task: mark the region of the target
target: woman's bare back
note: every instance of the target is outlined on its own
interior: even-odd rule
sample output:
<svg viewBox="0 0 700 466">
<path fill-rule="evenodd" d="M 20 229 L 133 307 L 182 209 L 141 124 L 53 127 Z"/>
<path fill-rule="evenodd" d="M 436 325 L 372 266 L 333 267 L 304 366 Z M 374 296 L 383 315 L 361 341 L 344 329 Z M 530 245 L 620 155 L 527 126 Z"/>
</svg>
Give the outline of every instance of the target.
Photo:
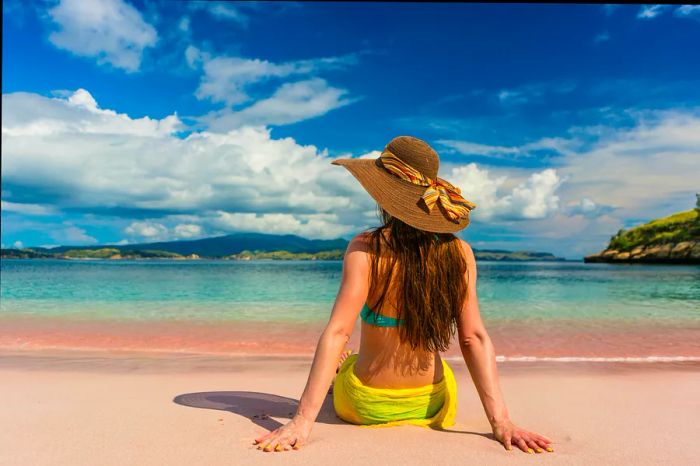
<svg viewBox="0 0 700 466">
<path fill-rule="evenodd" d="M 397 327 L 381 327 L 370 324 L 363 321 L 361 327 L 361 338 L 358 356 L 355 366 L 355 375 L 366 385 L 381 388 L 411 388 L 439 382 L 443 376 L 443 368 L 439 354 L 420 350 L 413 350 L 408 342 L 402 343 L 399 338 L 399 331 Z M 383 315 L 396 318 L 397 314 L 392 293 L 396 288 L 391 281 L 382 308 L 372 310 Z M 378 300 L 377 291 L 372 295 L 368 296 L 367 302 L 370 306 Z"/>
</svg>

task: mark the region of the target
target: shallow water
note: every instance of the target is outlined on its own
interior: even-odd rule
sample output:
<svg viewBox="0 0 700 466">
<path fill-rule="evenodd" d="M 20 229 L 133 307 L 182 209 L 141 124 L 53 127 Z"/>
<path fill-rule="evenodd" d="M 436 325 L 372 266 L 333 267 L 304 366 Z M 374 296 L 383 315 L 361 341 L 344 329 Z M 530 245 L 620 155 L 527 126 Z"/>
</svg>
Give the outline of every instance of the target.
<svg viewBox="0 0 700 466">
<path fill-rule="evenodd" d="M 213 331 L 221 332 L 221 345 L 211 348 L 236 352 L 229 339 L 260 349 L 266 346 L 257 341 L 272 331 L 281 352 L 291 347 L 311 351 L 318 332 L 328 318 L 339 284 L 343 264 L 339 261 L 170 261 L 160 260 L 126 261 L 5 260 L 1 261 L 0 314 L 3 323 L 0 338 L 6 346 L 56 345 L 58 341 L 97 346 L 122 341 L 129 347 L 145 347 L 157 340 L 171 348 L 191 347 L 205 351 Z M 581 262 L 478 262 L 477 294 L 484 321 L 506 357 L 647 357 L 657 355 L 676 357 L 700 357 L 700 270 L 698 266 L 585 264 Z M 94 334 L 108 331 L 112 337 L 96 339 Z"/>
</svg>

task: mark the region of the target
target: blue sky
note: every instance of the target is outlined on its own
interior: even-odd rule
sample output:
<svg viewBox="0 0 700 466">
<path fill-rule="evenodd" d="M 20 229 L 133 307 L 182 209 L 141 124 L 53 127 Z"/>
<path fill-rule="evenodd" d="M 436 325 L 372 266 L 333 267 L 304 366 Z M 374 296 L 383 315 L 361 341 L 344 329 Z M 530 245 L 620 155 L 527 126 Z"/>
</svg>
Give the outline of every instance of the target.
<svg viewBox="0 0 700 466">
<path fill-rule="evenodd" d="M 2 247 L 119 243 L 198 238 L 241 231 L 299 234 L 308 237 L 348 237 L 377 223 L 372 200 L 345 171 L 328 163 L 335 157 L 374 157 L 393 136 L 408 134 L 427 140 L 441 155 L 441 176 L 461 187 L 466 198 L 476 203 L 471 226 L 460 235 L 477 248 L 545 250 L 572 259 L 602 249 L 615 231 L 693 206 L 700 153 L 700 7 L 687 5 L 576 5 L 381 3 L 151 2 L 66 0 L 58 2 L 3 1 Z"/>
</svg>

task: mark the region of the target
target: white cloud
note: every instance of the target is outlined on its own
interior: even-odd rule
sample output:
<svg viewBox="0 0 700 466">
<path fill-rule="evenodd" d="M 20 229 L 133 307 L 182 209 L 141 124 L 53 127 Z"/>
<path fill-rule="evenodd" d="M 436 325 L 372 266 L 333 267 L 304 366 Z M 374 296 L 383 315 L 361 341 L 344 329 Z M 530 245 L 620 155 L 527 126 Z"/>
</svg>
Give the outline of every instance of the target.
<svg viewBox="0 0 700 466">
<path fill-rule="evenodd" d="M 191 29 L 190 28 L 190 18 L 187 16 L 183 16 L 178 23 L 178 29 L 184 33 L 189 33 Z"/>
<path fill-rule="evenodd" d="M 17 203 L 6 201 L 0 201 L 0 209 L 7 212 L 14 212 L 29 215 L 54 215 L 58 213 L 52 206 L 48 205 Z"/>
<path fill-rule="evenodd" d="M 213 56 L 190 45 L 186 51 L 186 58 L 191 67 L 202 65 L 203 75 L 195 94 L 198 99 L 208 99 L 214 102 L 222 102 L 230 106 L 243 103 L 252 99 L 247 92 L 249 86 L 274 79 L 315 74 L 323 70 L 341 68 L 356 63 L 357 57 L 353 54 L 337 57 L 332 57 L 276 63 L 265 60 L 223 56 Z"/>
<path fill-rule="evenodd" d="M 197 48 L 189 44 L 185 50 L 185 57 L 188 64 L 191 68 L 196 68 L 201 63 L 205 56 L 204 52 Z"/>
<path fill-rule="evenodd" d="M 220 211 L 212 223 L 219 228 L 230 230 L 238 230 L 276 234 L 295 234 L 307 237 L 326 239 L 335 238 L 353 232 L 357 227 L 352 224 L 342 224 L 338 216 L 334 214 L 318 214 L 296 215 L 279 213 L 269 214 L 241 213 L 231 213 Z"/>
<path fill-rule="evenodd" d="M 319 78 L 309 80 L 283 84 L 268 98 L 262 99 L 247 107 L 238 111 L 227 109 L 211 113 L 199 119 L 207 124 L 208 130 L 220 132 L 246 125 L 283 125 L 305 120 L 323 115 L 332 110 L 349 104 L 353 102 L 347 95 L 346 90 L 329 86 L 325 81 Z"/>
<path fill-rule="evenodd" d="M 474 142 L 455 140 L 438 140 L 437 142 L 458 152 L 467 155 L 475 155 L 500 157 L 520 154 L 521 150 L 517 147 L 496 146 L 474 143 Z"/>
<path fill-rule="evenodd" d="M 376 223 L 375 203 L 343 167 L 332 166 L 330 154 L 313 146 L 302 146 L 291 138 L 274 139 L 267 128 L 243 126 L 222 133 L 196 132 L 182 139 L 172 132 L 177 125 L 147 118 L 134 119 L 111 110 L 101 109 L 87 90 L 53 99 L 23 92 L 3 95 L 2 161 L 3 207 L 41 211 L 37 206 L 88 211 L 96 215 L 117 215 L 130 220 L 124 226 L 130 238 L 172 239 L 205 236 L 239 230 L 299 234 L 311 237 L 336 237 Z M 547 138 L 520 146 L 490 146 L 464 141 L 469 151 L 487 154 L 506 151 L 515 157 L 530 157 L 544 148 L 558 153 L 549 167 L 531 169 L 444 162 L 440 175 L 462 188 L 465 197 L 478 205 L 472 217 L 483 231 L 494 228 L 503 233 L 517 221 L 517 232 L 537 244 L 532 235 L 559 239 L 577 250 L 605 241 L 629 218 L 650 218 L 688 208 L 698 187 L 694 177 L 700 146 L 700 111 L 630 112 L 636 123 L 632 128 L 590 132 L 572 131 L 569 139 Z M 92 241 L 82 229 L 70 229 L 56 235 Z M 363 155 L 375 159 L 377 150 Z"/>
<path fill-rule="evenodd" d="M 569 203 L 566 207 L 566 215 L 582 215 L 589 218 L 595 218 L 615 210 L 611 206 L 607 206 L 599 204 L 588 198 L 584 197 L 577 202 Z"/>
<path fill-rule="evenodd" d="M 362 189 L 341 167 L 331 166 L 329 155 L 313 146 L 300 146 L 292 138 L 272 139 L 269 129 L 261 127 L 241 127 L 224 133 L 196 132 L 184 138 L 177 137 L 162 120 L 134 119 L 110 110 L 101 110 L 86 93 L 72 94 L 64 98 L 48 98 L 26 92 L 3 95 L 2 151 L 3 201 L 27 204 L 43 204 L 49 199 L 54 208 L 87 210 L 99 215 L 118 209 L 129 219 L 135 212 L 154 213 L 149 223 L 137 222 L 129 226 L 129 234 L 176 237 L 196 233 L 192 227 L 175 228 L 170 223 L 202 225 L 202 234 L 209 233 L 211 225 L 197 221 L 214 216 L 211 212 L 275 214 L 286 214 L 300 222 L 296 226 L 287 220 L 284 224 L 293 231 L 309 231 L 320 235 L 322 217 L 303 217 L 308 215 L 337 213 L 342 225 L 357 224 L 352 220 L 373 205 L 370 197 L 361 197 Z M 173 218 L 174 214 L 190 214 L 192 218 Z M 334 232 L 336 227 L 329 223 L 327 229 Z"/>
<path fill-rule="evenodd" d="M 107 63 L 130 72 L 137 71 L 140 67 L 144 49 L 155 46 L 158 36 L 154 27 L 145 21 L 138 10 L 122 0 L 61 0 L 57 5 L 48 10 L 48 15 L 58 28 L 49 35 L 49 39 L 55 46 L 81 56 L 96 58 L 99 64 Z"/>
<path fill-rule="evenodd" d="M 185 59 L 189 67 L 196 70 L 201 69 L 202 75 L 195 95 L 198 99 L 223 104 L 224 107 L 194 119 L 205 124 L 209 131 L 223 132 L 246 125 L 253 126 L 286 125 L 323 115 L 331 110 L 347 105 L 357 100 L 349 98 L 347 90 L 330 85 L 317 75 L 326 70 L 341 69 L 358 62 L 358 53 L 334 57 L 307 59 L 277 63 L 266 60 L 223 55 L 215 56 L 190 44 L 185 50 Z"/>
<path fill-rule="evenodd" d="M 2 136 L 18 136 L 39 137 L 73 133 L 90 134 L 105 134 L 159 137 L 167 136 L 183 128 L 182 124 L 176 114 L 157 120 L 146 117 L 134 119 L 125 114 L 119 114 L 112 110 L 100 109 L 92 95 L 84 89 L 79 89 L 73 93 L 68 93 L 66 98 L 49 99 L 36 94 L 24 93 L 3 94 L 2 99 L 3 110 L 11 110 L 4 113 L 2 123 Z M 35 105 L 47 112 L 45 117 L 36 113 Z"/>
<path fill-rule="evenodd" d="M 523 94 L 523 92 L 516 90 L 504 90 L 499 91 L 498 95 L 498 99 L 503 103 L 516 104 L 525 103 L 529 100 L 527 96 Z"/>
<path fill-rule="evenodd" d="M 163 239 L 167 237 L 168 230 L 166 226 L 160 223 L 149 221 L 135 221 L 125 228 L 124 231 L 127 235 L 134 237 L 139 237 L 151 240 Z"/>
<path fill-rule="evenodd" d="M 549 151 L 559 153 L 570 153 L 572 149 L 572 142 L 562 138 L 543 138 L 539 140 L 519 146 L 502 146 L 481 144 L 469 141 L 444 139 L 436 141 L 439 144 L 446 147 L 448 152 L 454 152 L 469 156 L 480 156 L 498 159 L 516 159 L 529 157 L 533 157 L 533 154 L 539 151 Z"/>
<path fill-rule="evenodd" d="M 509 179 L 509 175 L 504 175 L 493 177 L 488 168 L 481 168 L 474 163 L 452 168 L 447 179 L 452 183 L 461 188 L 464 197 L 477 205 L 473 213 L 473 218 L 485 221 L 504 219 L 511 220 L 538 219 L 544 218 L 556 212 L 559 207 L 559 198 L 556 192 L 563 181 L 554 169 L 547 169 L 533 173 L 510 189 L 506 189 L 506 184 Z"/>
<path fill-rule="evenodd" d="M 638 14 L 636 18 L 645 19 L 652 19 L 656 17 L 662 13 L 669 5 L 663 5 L 657 4 L 655 5 L 647 5 L 641 6 Z"/>
<path fill-rule="evenodd" d="M 528 104 L 534 102 L 539 102 L 551 95 L 560 95 L 570 93 L 577 87 L 577 83 L 573 81 L 565 81 L 555 82 L 538 82 L 525 84 L 511 89 L 502 89 L 495 94 L 497 99 L 503 106 L 511 106 Z M 472 91 L 473 93 L 480 90 Z"/>
<path fill-rule="evenodd" d="M 186 4 L 193 10 L 203 10 L 210 14 L 213 18 L 224 21 L 231 21 L 239 24 L 243 26 L 247 25 L 249 17 L 236 6 L 229 2 L 209 1 L 191 1 Z"/>
<path fill-rule="evenodd" d="M 544 239 L 557 238 L 557 247 L 569 257 L 591 253 L 604 247 L 611 235 L 631 219 L 651 219 L 692 208 L 697 187 L 696 174 L 700 149 L 700 109 L 691 110 L 627 112 L 636 123 L 630 128 L 580 128 L 570 131 L 571 140 L 555 139 L 552 145 L 560 154 L 551 160 L 553 172 L 544 171 L 533 174 L 524 169 L 480 166 L 473 164 L 452 169 L 453 182 L 462 188 L 465 197 L 478 205 L 472 216 L 484 231 L 501 224 L 500 230 L 493 230 L 493 237 L 504 231 L 513 232 L 514 225 L 510 220 L 529 218 L 528 222 L 519 222 L 517 230 L 522 240 L 503 243 L 498 247 L 552 250 Z M 526 145 L 516 147 L 521 157 L 531 157 Z M 580 137 L 586 137 L 586 144 L 581 144 Z"/>
<path fill-rule="evenodd" d="M 191 238 L 199 236 L 202 234 L 202 228 L 200 225 L 192 224 L 179 224 L 175 226 L 174 231 L 175 236 L 182 238 Z"/>
<path fill-rule="evenodd" d="M 634 209 L 635 215 L 652 201 L 671 198 L 696 189 L 694 181 L 688 174 L 694 172 L 700 152 L 700 109 L 693 110 L 625 112 L 635 122 L 631 128 L 619 128 L 602 126 L 570 128 L 570 138 L 546 138 L 519 146 L 506 147 L 482 145 L 466 141 L 443 140 L 437 141 L 463 155 L 483 155 L 497 159 L 536 160 L 538 151 L 545 149 L 552 152 L 551 165 L 568 181 L 561 187 L 566 190 L 567 198 L 578 200 L 588 198 L 601 205 L 625 209 Z"/>
<path fill-rule="evenodd" d="M 87 234 L 85 229 L 76 226 L 67 221 L 62 224 L 67 225 L 65 228 L 53 229 L 48 233 L 50 237 L 61 244 L 94 244 L 98 242 L 97 239 Z"/>
<path fill-rule="evenodd" d="M 603 204 L 622 208 L 627 216 L 654 217 L 650 213 L 650 207 L 687 192 L 689 197 L 697 188 L 697 182 L 691 174 L 696 172 L 700 150 L 700 114 L 692 112 L 672 111 L 641 112 L 636 115 L 637 125 L 630 129 L 620 130 L 601 139 L 588 150 L 566 156 L 561 162 L 559 170 L 572 178 L 565 188 L 576 198 L 587 197 Z"/>
<path fill-rule="evenodd" d="M 674 12 L 675 15 L 681 17 L 693 17 L 700 18 L 700 5 L 680 5 Z"/>
<path fill-rule="evenodd" d="M 23 242 L 18 240 L 13 243 L 13 248 L 18 249 L 24 248 L 23 247 Z"/>
<path fill-rule="evenodd" d="M 378 150 L 374 150 L 369 152 L 365 154 L 360 155 L 358 158 L 367 159 L 375 159 L 382 155 L 381 154 L 382 152 Z M 342 156 L 345 157 L 350 157 L 350 155 L 345 155 L 347 156 Z M 341 156 L 337 157 L 341 159 Z"/>
</svg>

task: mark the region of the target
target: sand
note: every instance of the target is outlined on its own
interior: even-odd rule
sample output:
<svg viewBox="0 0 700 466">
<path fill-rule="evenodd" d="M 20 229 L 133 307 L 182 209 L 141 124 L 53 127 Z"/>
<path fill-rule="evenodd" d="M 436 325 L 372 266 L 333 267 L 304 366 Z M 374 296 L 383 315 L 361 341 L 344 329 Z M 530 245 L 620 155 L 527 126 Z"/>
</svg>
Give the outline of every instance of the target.
<svg viewBox="0 0 700 466">
<path fill-rule="evenodd" d="M 500 363 L 501 381 L 512 419 L 523 427 L 540 432 L 554 439 L 555 453 L 526 454 L 518 450 L 507 451 L 493 439 L 473 385 L 463 364 L 451 360 L 459 385 L 459 407 L 456 425 L 446 432 L 411 426 L 371 429 L 344 424 L 335 417 L 329 398 L 306 446 L 297 452 L 265 453 L 255 449 L 251 440 L 264 430 L 281 425 L 294 410 L 308 373 L 310 358 L 235 357 L 223 359 L 167 354 L 147 356 L 75 353 L 0 352 L 0 465 L 125 465 L 380 464 L 532 464 L 593 465 L 700 464 L 700 417 L 700 371 L 697 365 L 654 364 Z M 268 420 L 254 417 L 262 414 L 272 415 Z"/>
</svg>

